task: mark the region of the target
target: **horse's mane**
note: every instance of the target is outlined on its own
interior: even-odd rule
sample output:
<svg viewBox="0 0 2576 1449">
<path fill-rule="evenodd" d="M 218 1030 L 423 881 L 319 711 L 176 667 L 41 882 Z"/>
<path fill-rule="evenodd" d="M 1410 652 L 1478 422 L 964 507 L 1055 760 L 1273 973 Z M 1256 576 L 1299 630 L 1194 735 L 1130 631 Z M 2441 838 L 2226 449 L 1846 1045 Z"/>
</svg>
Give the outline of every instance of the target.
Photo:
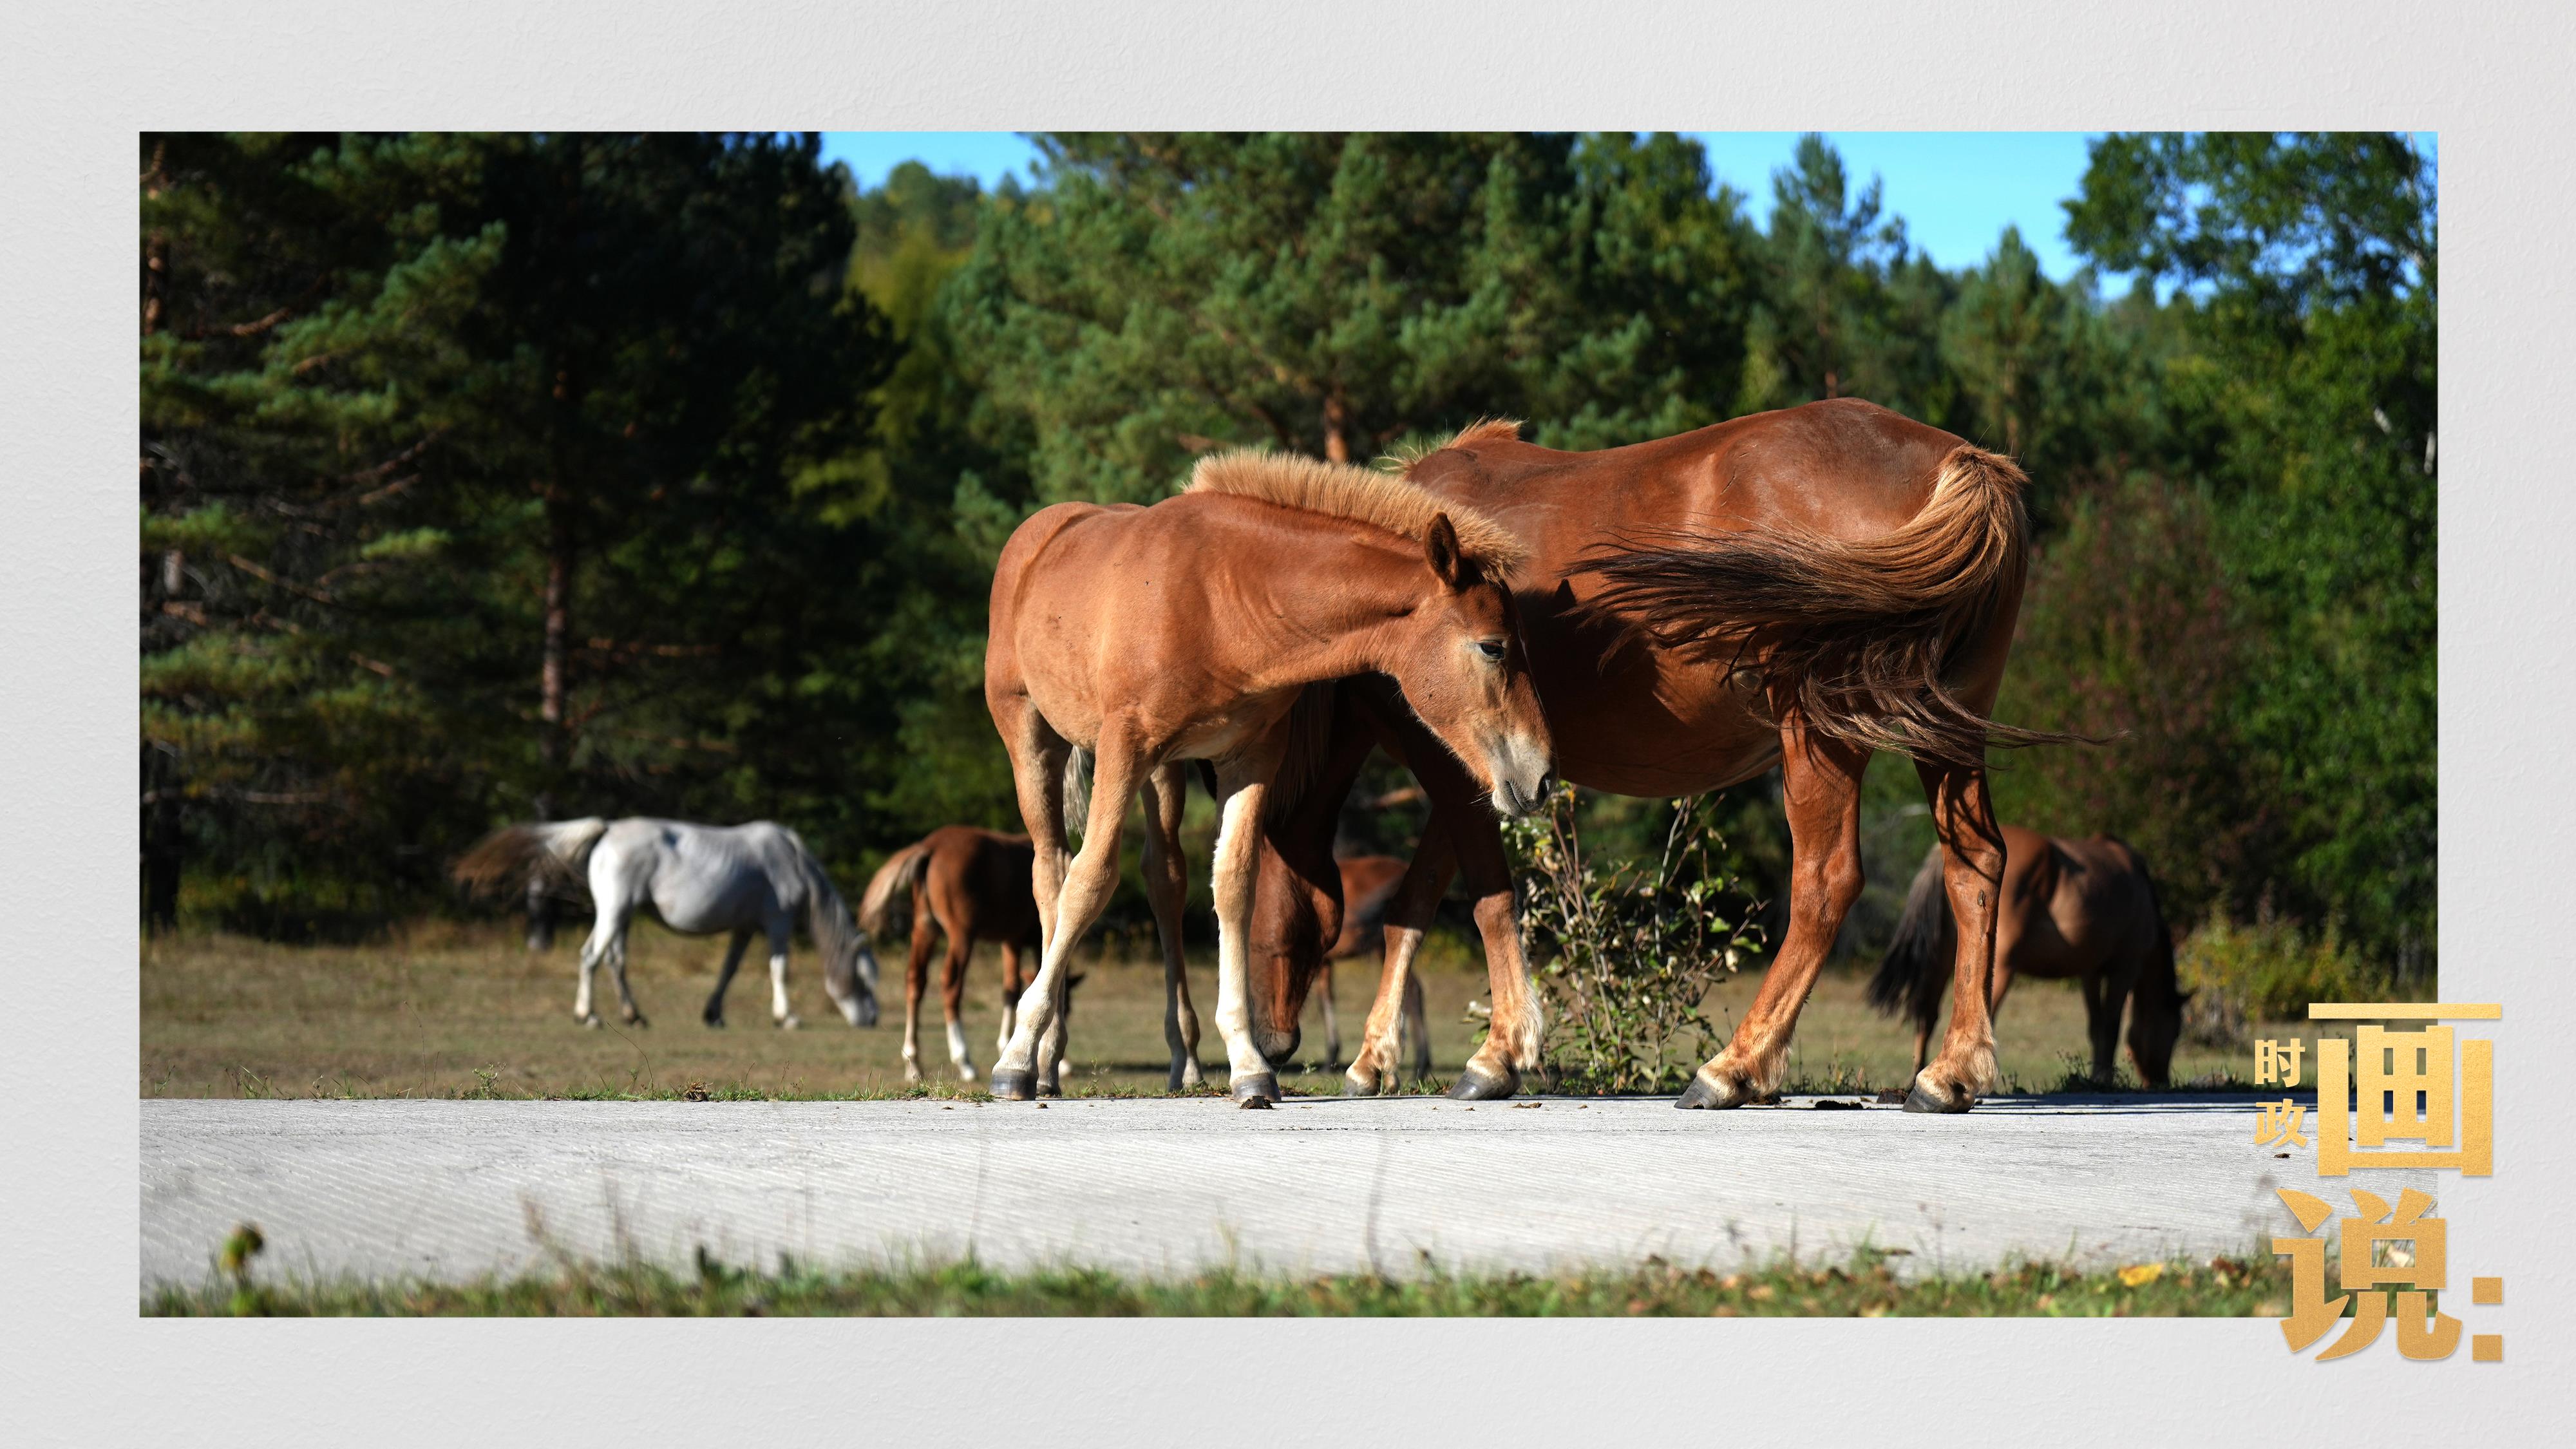
<svg viewBox="0 0 2576 1449">
<path fill-rule="evenodd" d="M 1412 539 L 1424 539 L 1438 515 L 1448 515 L 1463 554 L 1496 576 L 1508 574 L 1527 558 L 1528 548 L 1515 534 L 1471 506 L 1444 499 L 1409 481 L 1371 469 L 1293 455 L 1239 450 L 1202 457 L 1196 466 L 1186 492 L 1231 494 L 1360 523 Z"/>
<path fill-rule="evenodd" d="M 1381 466 L 1392 465 L 1391 471 L 1400 477 L 1409 477 L 1417 466 L 1435 453 L 1491 442 L 1519 441 L 1522 424 L 1519 420 L 1499 417 L 1483 417 L 1469 424 L 1445 442 L 1430 445 L 1416 444 L 1398 446 L 1381 462 Z"/>
</svg>

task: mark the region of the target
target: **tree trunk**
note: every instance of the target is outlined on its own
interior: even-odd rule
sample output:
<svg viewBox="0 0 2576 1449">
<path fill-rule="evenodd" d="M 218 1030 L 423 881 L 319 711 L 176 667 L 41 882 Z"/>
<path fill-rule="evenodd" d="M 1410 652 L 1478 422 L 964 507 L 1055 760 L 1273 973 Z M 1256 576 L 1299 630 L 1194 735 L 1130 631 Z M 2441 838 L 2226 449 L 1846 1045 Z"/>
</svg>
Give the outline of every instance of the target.
<svg viewBox="0 0 2576 1449">
<path fill-rule="evenodd" d="M 182 819 L 175 772 L 157 749 L 148 744 L 144 747 L 143 772 L 146 797 L 142 844 L 146 933 L 159 935 L 176 927 L 183 852 Z"/>
<path fill-rule="evenodd" d="M 540 717 L 542 722 L 541 754 L 550 772 L 562 768 L 568 756 L 566 733 L 567 652 L 570 629 L 569 614 L 576 544 L 572 506 L 559 481 L 546 491 L 545 512 L 548 528 L 547 567 L 543 604 Z"/>
<path fill-rule="evenodd" d="M 1334 463 L 1347 463 L 1351 461 L 1348 439 L 1349 416 L 1342 394 L 1337 390 L 1326 397 L 1323 406 L 1324 449 L 1326 458 Z"/>
</svg>

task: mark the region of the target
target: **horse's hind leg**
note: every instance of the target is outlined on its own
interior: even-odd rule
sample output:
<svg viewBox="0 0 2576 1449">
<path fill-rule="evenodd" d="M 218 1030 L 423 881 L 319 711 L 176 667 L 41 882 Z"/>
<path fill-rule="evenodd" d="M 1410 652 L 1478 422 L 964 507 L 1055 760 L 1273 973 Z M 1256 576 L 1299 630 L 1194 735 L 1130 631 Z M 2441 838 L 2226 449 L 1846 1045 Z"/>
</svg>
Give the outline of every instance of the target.
<svg viewBox="0 0 2576 1449">
<path fill-rule="evenodd" d="M 1104 908 L 1117 882 L 1119 841 L 1128 802 L 1138 787 L 1138 750 L 1134 743 L 1104 730 L 1095 764 L 1095 777 L 1081 851 L 1067 870 L 1048 925 L 1045 948 L 1035 980 L 1021 999 L 1014 1035 L 988 1078 L 994 1097 L 1013 1100 L 1029 1100 L 1043 1081 L 1052 1081 L 1063 1040 L 1061 1020 L 1066 1003 L 1069 957 Z M 1062 821 L 1060 802 L 1051 814 L 1042 813 L 1046 797 L 1060 798 L 1060 782 L 1039 782 L 1025 767 L 1022 747 L 1012 750 L 1024 813 L 1039 816 L 1030 821 L 1040 873 L 1044 871 L 1050 845 L 1041 832 L 1048 823 Z"/>
<path fill-rule="evenodd" d="M 622 939 L 626 922 L 624 911 L 613 905 L 603 904 L 581 952 L 576 1001 L 573 1013 L 577 1024 L 598 1028 L 602 1023 L 594 1008 L 594 977 L 596 969 L 614 951 L 622 958 Z"/>
<path fill-rule="evenodd" d="M 1432 1072 L 1432 1057 L 1422 983 L 1419 973 L 1408 973 L 1405 981 L 1403 1003 L 1405 1034 L 1409 1039 L 1414 1077 L 1427 1078 Z"/>
<path fill-rule="evenodd" d="M 631 991 L 628 976 L 628 933 L 621 926 L 610 946 L 609 959 L 616 988 L 620 998 L 623 1019 L 627 1024 L 640 1027 L 649 1026 L 649 1022 L 637 1005 Z"/>
<path fill-rule="evenodd" d="M 734 931 L 716 984 L 702 1013 L 702 1021 L 709 1028 L 725 1027 L 724 1003 L 729 987 L 746 952 L 753 934 L 749 928 Z"/>
<path fill-rule="evenodd" d="M 943 923 L 948 941 L 942 975 L 942 1003 L 946 1040 L 953 1069 L 961 1081 L 971 1082 L 977 1079 L 977 1069 L 969 1054 L 961 1017 L 965 981 L 973 945 L 972 928 L 968 921 L 951 917 Z"/>
<path fill-rule="evenodd" d="M 906 1018 L 902 1049 L 905 1079 L 909 1082 L 920 1081 L 918 1029 L 921 1002 L 926 990 L 928 965 L 936 933 L 935 919 L 926 902 L 921 899 L 921 888 L 916 887 L 913 926 L 906 966 Z"/>
<path fill-rule="evenodd" d="M 1905 1106 L 1916 1111 L 1963 1112 L 1998 1081 L 1990 1005 L 2005 854 L 2000 829 L 1995 820 L 1984 767 L 1917 762 L 1944 852 L 1944 883 L 1956 930 L 1952 1013 L 1940 1054 L 1917 1074 Z"/>
<path fill-rule="evenodd" d="M 1142 791 L 1145 818 L 1144 881 L 1162 952 L 1166 993 L 1165 1034 L 1169 1055 L 1168 1092 L 1200 1085 L 1204 1078 L 1196 1054 L 1201 1027 L 1189 996 L 1183 954 L 1182 923 L 1187 871 L 1178 840 L 1186 799 L 1185 764 L 1170 761 L 1151 772 Z"/>
<path fill-rule="evenodd" d="M 1005 942 L 1002 947 L 1002 971 L 999 1030 L 996 1045 L 997 1053 L 1006 1052 L 1015 1033 L 1017 1003 L 1026 984 L 1019 945 Z"/>
<path fill-rule="evenodd" d="M 1797 1020 L 1843 922 L 1864 883 L 1859 844 L 1860 784 L 1870 756 L 1867 750 L 1822 738 L 1793 723 L 1783 726 L 1783 798 L 1793 846 L 1789 922 L 1780 950 L 1727 1047 L 1698 1070 L 1676 1105 L 1687 1108 L 1727 1108 L 1760 1099 L 1776 1091 L 1786 1073 L 1787 1053 Z M 1981 979 L 1976 1001 L 1984 1003 Z"/>
</svg>

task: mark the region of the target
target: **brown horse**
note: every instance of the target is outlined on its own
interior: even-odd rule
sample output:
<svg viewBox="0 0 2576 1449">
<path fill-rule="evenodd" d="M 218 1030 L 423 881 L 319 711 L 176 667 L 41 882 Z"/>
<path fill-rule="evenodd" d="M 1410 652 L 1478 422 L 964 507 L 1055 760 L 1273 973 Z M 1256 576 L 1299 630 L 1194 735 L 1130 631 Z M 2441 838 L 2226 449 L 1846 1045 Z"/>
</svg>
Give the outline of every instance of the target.
<svg viewBox="0 0 2576 1449">
<path fill-rule="evenodd" d="M 2172 937 L 2146 864 L 2132 847 L 2112 837 L 2064 840 L 2012 825 L 2003 829 L 2005 864 L 1999 895 L 1994 969 L 1987 997 L 1988 1013 L 1997 1013 L 2016 975 L 2080 981 L 2087 1010 L 2094 1081 L 2111 1081 L 2123 1006 L 2131 1002 L 2128 1044 L 2141 1078 L 2150 1088 L 2165 1088 L 2188 994 L 2177 990 Z M 1949 976 L 1955 930 L 1941 889 L 1943 852 L 1935 845 L 1914 879 L 1899 925 L 1870 986 L 1870 1000 L 1885 1013 L 1905 1012 L 1916 1021 L 1915 1068 L 1921 1070 Z"/>
<path fill-rule="evenodd" d="M 1521 556 L 1513 536 L 1466 506 L 1445 506 L 1420 487 L 1365 469 L 1286 457 L 1234 453 L 1201 460 L 1187 492 L 1149 507 L 1059 503 L 1023 522 L 998 559 L 989 617 L 985 698 L 1013 764 L 1019 803 L 1034 844 L 1033 885 L 1044 941 L 1041 965 L 990 1083 L 996 1097 L 1027 1098 L 1061 1054 L 1065 962 L 1111 894 L 1128 799 L 1145 797 L 1147 891 L 1165 949 L 1168 1037 L 1175 1085 L 1195 1066 L 1195 1021 L 1180 968 L 1179 917 L 1184 881 L 1178 847 L 1186 760 L 1211 760 L 1221 820 L 1213 876 L 1219 931 L 1218 1028 L 1226 1043 L 1234 1097 L 1264 1104 L 1278 1097 L 1275 1076 L 1250 1027 L 1245 938 L 1253 891 L 1254 842 L 1284 763 L 1292 776 L 1281 798 L 1295 797 L 1324 727 L 1309 686 L 1358 673 L 1392 676 L 1435 753 L 1455 755 L 1498 809 L 1521 811 L 1539 800 L 1552 758 L 1548 729 L 1530 680 L 1505 577 Z M 1081 854 L 1067 859 L 1066 817 L 1085 816 Z M 1087 806 L 1078 799 L 1085 755 L 1092 775 Z"/>
<path fill-rule="evenodd" d="M 1915 760 L 1946 855 L 1945 889 L 1962 928 L 1953 968 L 1963 986 L 1940 1055 L 1916 1075 L 1909 1108 L 1964 1112 L 1995 1080 L 1987 988 L 2003 859 L 1983 763 L 1989 746 L 2059 739 L 1988 720 L 2009 651 L 2027 562 L 2022 473 L 2008 460 L 1866 402 L 1838 399 L 1744 418 L 1659 441 L 1585 454 L 1523 444 L 1513 423 L 1479 423 L 1405 468 L 1406 479 L 1447 500 L 1477 506 L 1529 546 L 1513 579 L 1531 666 L 1566 777 L 1599 791 L 1668 797 L 1740 783 L 1779 763 L 1793 847 L 1789 925 L 1773 966 L 1728 1046 L 1700 1069 L 1678 1105 L 1726 1108 L 1776 1089 L 1796 1019 L 1862 879 L 1858 839 L 1859 782 L 1874 750 L 1897 750 Z M 1396 1003 L 1423 928 L 1453 869 L 1467 877 L 1491 972 L 1492 1029 L 1451 1095 L 1508 1096 L 1537 1061 L 1542 1027 L 1518 937 L 1509 870 L 1497 827 L 1470 807 L 1475 791 L 1378 690 L 1345 684 L 1327 761 L 1355 774 L 1372 741 L 1413 769 L 1434 802 L 1434 819 L 1388 919 L 1386 966 L 1349 1087 L 1366 1094 L 1394 1084 Z M 1326 816 L 1309 812 L 1272 822 L 1255 930 L 1260 1023 L 1292 1023 L 1338 911 L 1338 885 L 1315 864 Z"/>
<path fill-rule="evenodd" d="M 1338 863 L 1343 905 L 1340 932 L 1321 964 L 1314 992 L 1319 998 L 1326 1039 L 1327 1067 L 1341 1066 L 1341 1046 L 1333 988 L 1333 964 L 1336 960 L 1383 956 L 1385 938 L 1384 919 L 1406 874 L 1407 862 L 1395 856 L 1342 857 Z M 1402 1026 L 1412 1039 L 1415 1077 L 1427 1076 L 1431 1068 L 1427 1023 L 1418 977 L 1407 976 Z"/>
<path fill-rule="evenodd" d="M 871 880 L 863 896 L 858 919 L 871 936 L 885 937 L 896 896 L 908 892 L 911 899 L 911 944 L 906 976 L 906 1021 L 903 1046 L 906 1079 L 919 1082 L 918 1018 L 935 938 L 944 932 L 948 942 L 941 984 L 948 1050 L 960 1081 L 977 1079 L 960 1019 L 965 974 L 975 943 L 993 940 L 1000 948 L 1002 968 L 1002 1022 L 999 1049 L 1009 1043 L 1016 1003 L 1024 984 L 1020 949 L 1040 944 L 1039 920 L 1031 893 L 1033 849 L 1029 837 L 952 824 L 891 855 Z"/>
</svg>

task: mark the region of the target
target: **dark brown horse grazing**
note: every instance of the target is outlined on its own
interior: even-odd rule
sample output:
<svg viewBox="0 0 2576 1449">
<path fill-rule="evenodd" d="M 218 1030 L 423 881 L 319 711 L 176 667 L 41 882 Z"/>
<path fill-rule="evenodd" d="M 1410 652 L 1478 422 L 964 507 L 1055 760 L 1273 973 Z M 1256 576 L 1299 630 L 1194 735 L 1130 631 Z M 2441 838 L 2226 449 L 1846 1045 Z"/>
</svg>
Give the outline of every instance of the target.
<svg viewBox="0 0 2576 1449">
<path fill-rule="evenodd" d="M 1327 1067 L 1341 1066 L 1341 1046 L 1333 988 L 1333 963 L 1337 960 L 1383 956 L 1385 937 L 1385 918 L 1407 871 L 1407 862 L 1395 856 L 1342 857 L 1338 863 L 1343 907 L 1340 932 L 1320 965 L 1314 993 L 1319 999 L 1326 1036 Z M 1407 975 L 1402 1025 L 1412 1038 L 1415 1077 L 1428 1076 L 1431 1068 L 1427 1023 L 1418 977 Z"/>
<path fill-rule="evenodd" d="M 1962 927 L 1953 969 L 1963 986 L 1940 1054 L 1916 1076 L 1909 1108 L 1961 1112 L 1996 1080 L 1987 993 L 2003 854 L 1986 787 L 1986 749 L 2058 738 L 1999 726 L 1987 718 L 2001 682 L 2027 564 L 2022 473 L 2008 460 L 1864 401 L 1836 400 L 1747 417 L 1663 440 L 1592 453 L 1563 453 L 1520 442 L 1513 423 L 1478 424 L 1407 467 L 1406 477 L 1441 498 L 1475 506 L 1525 541 L 1530 555 L 1512 576 L 1530 662 L 1565 776 L 1597 790 L 1665 797 L 1736 784 L 1779 763 L 1793 847 L 1789 927 L 1760 991 L 1727 1047 L 1699 1070 L 1679 1105 L 1725 1108 L 1763 1097 L 1780 1082 L 1795 1021 L 1862 879 L 1858 840 L 1859 782 L 1874 750 L 1893 749 L 1914 758 L 1946 856 L 1945 890 Z M 1488 957 L 1493 1015 L 1488 1039 L 1451 1090 L 1459 1097 L 1508 1096 L 1538 1060 L 1542 1026 L 1519 941 L 1507 859 L 1495 824 L 1474 806 L 1478 787 L 1445 762 L 1380 689 L 1345 683 L 1327 758 L 1345 789 L 1373 741 L 1413 769 L 1434 802 L 1434 819 L 1388 919 L 1386 968 L 1349 1084 L 1363 1094 L 1394 1084 L 1394 1008 L 1422 930 L 1452 870 L 1465 874 Z M 1272 821 L 1256 919 L 1257 1024 L 1293 1023 L 1321 950 L 1338 925 L 1338 885 L 1315 861 L 1330 816 L 1310 811 Z"/>
<path fill-rule="evenodd" d="M 2123 1006 L 2131 1002 L 2128 1043 L 2141 1079 L 2151 1088 L 2165 1088 L 2188 994 L 2177 990 L 2172 937 L 2146 864 L 2132 847 L 2112 837 L 2064 840 L 2019 827 L 2004 827 L 2005 864 L 1999 895 L 1994 968 L 1987 999 L 1989 1015 L 1998 1012 L 2015 976 L 2079 980 L 2084 993 L 2095 1081 L 2111 1081 Z M 1870 985 L 1870 1001 L 1889 1015 L 1903 1011 L 1917 1022 L 1915 1068 L 1920 1071 L 1949 978 L 1955 931 L 1942 890 L 1942 851 L 1935 845 L 1915 877 L 1897 930 Z"/>
<path fill-rule="evenodd" d="M 1521 553 L 1515 538 L 1474 511 L 1371 470 L 1293 458 L 1235 453 L 1201 460 L 1187 492 L 1150 507 L 1056 504 L 1022 523 L 999 558 L 990 601 L 986 702 L 1012 760 L 1020 806 L 1034 844 L 1033 891 L 1042 922 L 1043 958 L 990 1084 L 996 1097 L 1027 1098 L 1062 1053 L 1065 963 L 1114 887 L 1127 800 L 1145 797 L 1147 891 L 1164 945 L 1174 1081 L 1183 1075 L 1188 1001 L 1179 965 L 1180 825 L 1186 761 L 1212 761 L 1221 820 L 1213 877 L 1219 936 L 1218 1028 L 1226 1043 L 1234 1097 L 1266 1104 L 1279 1094 L 1248 1005 L 1246 941 L 1254 884 L 1255 843 L 1284 764 L 1299 778 L 1326 737 L 1310 686 L 1355 674 L 1391 675 L 1423 732 L 1424 753 L 1457 758 L 1501 809 L 1524 810 L 1540 798 L 1552 758 L 1547 728 L 1528 674 L 1506 577 Z M 1086 816 L 1080 856 L 1067 859 L 1066 823 Z M 1084 754 L 1092 760 L 1088 805 L 1078 798 Z"/>
<path fill-rule="evenodd" d="M 891 923 L 894 898 L 908 891 L 911 898 L 911 944 L 906 976 L 906 1018 L 903 1049 L 906 1080 L 920 1081 L 918 1020 L 934 939 L 943 932 L 948 942 L 941 984 L 949 1054 L 961 1081 L 977 1079 L 960 1019 L 965 975 L 974 944 L 991 940 L 1000 947 L 1002 971 L 1002 1046 L 1012 1034 L 1014 1009 L 1023 985 L 1021 949 L 1040 944 L 1039 920 L 1031 893 L 1033 849 L 1028 837 L 965 826 L 945 826 L 891 856 L 871 879 L 862 900 L 858 919 L 869 933 L 883 940 Z"/>
</svg>

